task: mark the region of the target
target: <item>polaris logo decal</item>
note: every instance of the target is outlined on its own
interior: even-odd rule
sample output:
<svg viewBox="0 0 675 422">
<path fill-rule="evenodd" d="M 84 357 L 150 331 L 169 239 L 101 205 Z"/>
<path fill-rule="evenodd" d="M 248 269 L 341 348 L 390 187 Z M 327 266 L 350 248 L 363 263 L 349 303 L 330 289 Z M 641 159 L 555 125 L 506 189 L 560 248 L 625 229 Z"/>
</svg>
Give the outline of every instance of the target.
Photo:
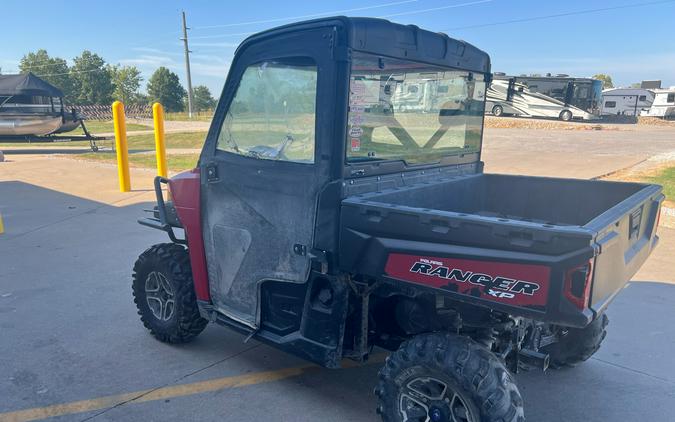
<svg viewBox="0 0 675 422">
<path fill-rule="evenodd" d="M 544 265 L 511 263 L 485 260 L 476 260 L 452 258 L 440 258 L 399 253 L 393 253 L 388 256 L 384 271 L 387 276 L 400 280 L 423 285 L 455 293 L 516 306 L 525 306 L 539 310 L 544 310 L 547 302 L 550 273 L 550 268 Z"/>
<path fill-rule="evenodd" d="M 514 298 L 518 293 L 532 296 L 541 287 L 537 283 L 520 280 L 502 276 L 494 276 L 480 272 L 464 271 L 458 268 L 451 268 L 444 266 L 439 262 L 426 259 L 421 259 L 412 265 L 409 272 L 424 274 L 430 276 L 435 276 L 444 279 L 453 280 L 464 283 L 466 282 L 486 287 L 488 295 L 501 298 Z"/>
</svg>

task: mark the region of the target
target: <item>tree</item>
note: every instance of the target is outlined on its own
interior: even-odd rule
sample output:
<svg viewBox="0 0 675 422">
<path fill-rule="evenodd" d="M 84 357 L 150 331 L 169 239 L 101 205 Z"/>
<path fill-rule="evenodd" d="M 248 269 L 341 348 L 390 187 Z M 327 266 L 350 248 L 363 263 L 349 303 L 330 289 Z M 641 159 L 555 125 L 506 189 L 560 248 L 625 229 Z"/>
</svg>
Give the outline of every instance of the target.
<svg viewBox="0 0 675 422">
<path fill-rule="evenodd" d="M 200 85 L 193 88 L 193 102 L 196 112 L 204 111 L 213 109 L 216 105 L 216 101 L 211 94 L 209 89 L 206 86 Z"/>
<path fill-rule="evenodd" d="M 66 60 L 56 57 L 50 57 L 46 50 L 41 49 L 34 52 L 30 52 L 24 56 L 20 61 L 19 68 L 21 73 L 32 73 L 58 88 L 64 93 L 67 102 L 72 102 L 75 96 L 73 80 L 68 66 Z"/>
<path fill-rule="evenodd" d="M 74 101 L 77 104 L 111 104 L 113 91 L 114 90 L 110 68 L 100 56 L 85 49 L 80 56 L 74 59 L 74 64 L 71 69 L 71 74 L 74 82 L 76 95 Z"/>
<path fill-rule="evenodd" d="M 182 86 L 177 75 L 165 67 L 160 67 L 153 73 L 148 82 L 147 89 L 149 97 L 151 101 L 161 103 L 167 111 L 183 111 L 184 107 L 183 99 L 187 96 L 186 91 Z"/>
<path fill-rule="evenodd" d="M 595 79 L 599 80 L 603 82 L 603 88 L 605 89 L 612 88 L 614 87 L 612 79 L 610 75 L 606 74 L 597 74 L 593 76 L 593 79 Z"/>
<path fill-rule="evenodd" d="M 639 82 L 635 82 L 637 83 L 632 83 L 630 86 L 630 88 L 639 88 L 641 87 L 641 83 Z"/>
<path fill-rule="evenodd" d="M 126 104 L 131 104 L 138 103 L 139 97 L 138 91 L 142 80 L 141 73 L 135 66 L 126 66 L 122 67 L 118 66 L 110 66 L 109 69 L 112 77 L 113 91 L 112 95 L 114 100 L 118 100 Z"/>
</svg>

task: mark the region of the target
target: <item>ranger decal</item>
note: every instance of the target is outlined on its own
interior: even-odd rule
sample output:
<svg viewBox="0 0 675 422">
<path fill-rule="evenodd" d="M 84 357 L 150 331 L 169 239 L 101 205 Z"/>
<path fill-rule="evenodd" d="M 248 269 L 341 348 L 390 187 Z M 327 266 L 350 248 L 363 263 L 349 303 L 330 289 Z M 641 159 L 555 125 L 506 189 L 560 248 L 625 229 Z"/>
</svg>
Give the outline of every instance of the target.
<svg viewBox="0 0 675 422">
<path fill-rule="evenodd" d="M 435 258 L 396 253 L 390 254 L 385 267 L 386 275 L 401 280 L 412 282 L 498 302 L 519 306 L 524 306 L 544 310 L 546 304 L 550 271 L 548 267 L 540 265 L 507 263 L 502 262 L 470 260 L 450 258 Z"/>
</svg>

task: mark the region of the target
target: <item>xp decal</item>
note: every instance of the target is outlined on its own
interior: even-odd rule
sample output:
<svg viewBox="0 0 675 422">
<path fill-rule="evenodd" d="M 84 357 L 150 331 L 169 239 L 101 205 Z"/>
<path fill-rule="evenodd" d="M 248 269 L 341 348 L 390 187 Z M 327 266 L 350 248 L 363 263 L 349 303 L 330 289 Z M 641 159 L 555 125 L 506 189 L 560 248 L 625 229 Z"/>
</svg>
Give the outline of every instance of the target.
<svg viewBox="0 0 675 422">
<path fill-rule="evenodd" d="M 394 253 L 389 255 L 385 268 L 385 273 L 390 277 L 494 301 L 513 305 L 540 308 L 545 307 L 547 299 L 550 270 L 546 266 L 527 264 L 520 264 L 447 258 L 425 257 L 420 256 Z"/>
</svg>

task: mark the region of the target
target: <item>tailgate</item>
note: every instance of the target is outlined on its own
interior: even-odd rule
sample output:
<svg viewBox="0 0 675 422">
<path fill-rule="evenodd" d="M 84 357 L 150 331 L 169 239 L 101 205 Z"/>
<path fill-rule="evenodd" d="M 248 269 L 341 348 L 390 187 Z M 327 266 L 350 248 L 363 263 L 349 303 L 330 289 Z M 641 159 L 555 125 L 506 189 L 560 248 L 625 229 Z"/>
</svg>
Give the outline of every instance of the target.
<svg viewBox="0 0 675 422">
<path fill-rule="evenodd" d="M 584 226 L 597 233 L 595 239 L 597 251 L 591 295 L 591 308 L 597 312 L 602 312 L 614 296 L 618 293 L 640 268 L 658 242 L 656 231 L 661 203 L 665 198 L 659 185 L 645 185 L 645 187 L 597 217 Z"/>
</svg>

